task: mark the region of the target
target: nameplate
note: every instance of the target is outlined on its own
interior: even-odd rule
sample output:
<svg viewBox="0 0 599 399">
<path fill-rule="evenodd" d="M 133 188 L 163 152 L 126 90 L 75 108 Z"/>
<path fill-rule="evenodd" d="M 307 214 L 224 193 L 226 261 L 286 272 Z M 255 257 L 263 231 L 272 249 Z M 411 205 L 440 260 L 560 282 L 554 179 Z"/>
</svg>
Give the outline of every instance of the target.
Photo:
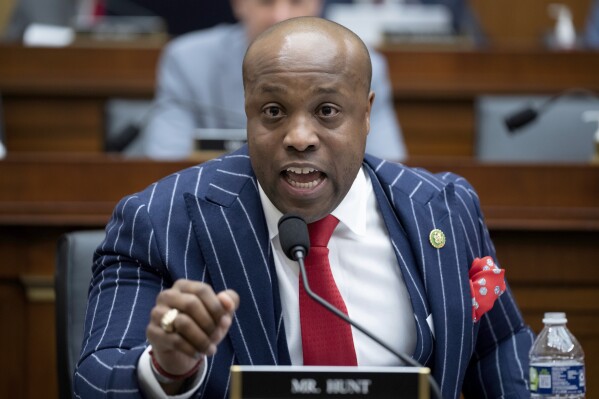
<svg viewBox="0 0 599 399">
<path fill-rule="evenodd" d="M 304 397 L 309 399 L 342 397 L 379 399 L 429 399 L 429 383 L 430 369 L 425 367 L 420 368 L 410 367 L 347 367 L 303 366 L 231 366 L 230 399 L 267 399 L 274 398 L 281 399 L 300 398 Z"/>
</svg>

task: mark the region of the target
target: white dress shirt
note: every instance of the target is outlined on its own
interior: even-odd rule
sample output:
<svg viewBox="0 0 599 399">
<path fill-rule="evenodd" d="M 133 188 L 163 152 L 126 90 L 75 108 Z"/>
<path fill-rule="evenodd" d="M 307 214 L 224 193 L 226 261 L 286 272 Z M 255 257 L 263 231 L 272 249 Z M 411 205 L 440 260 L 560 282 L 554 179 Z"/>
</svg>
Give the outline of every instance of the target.
<svg viewBox="0 0 599 399">
<path fill-rule="evenodd" d="M 377 203 L 369 176 L 362 168 L 345 198 L 332 213 L 340 221 L 329 242 L 329 260 L 333 276 L 346 305 L 349 317 L 367 329 L 396 351 L 412 356 L 416 346 L 416 324 L 410 298 Z M 280 246 L 277 223 L 282 214 L 272 203 L 259 186 L 261 202 L 265 213 L 278 281 L 285 327 L 286 337 L 292 364 L 301 366 L 303 362 L 299 308 L 299 265 L 286 257 Z M 358 366 L 394 366 L 401 365 L 400 361 L 392 354 L 358 330 L 352 327 L 352 331 Z M 206 372 L 204 363 L 190 390 L 178 396 L 166 396 L 150 370 L 149 346 L 141 357 L 138 366 L 138 375 L 143 392 L 150 398 L 188 398 L 199 388 Z"/>
<path fill-rule="evenodd" d="M 395 350 L 409 355 L 413 354 L 416 344 L 416 328 L 414 315 L 409 296 L 381 214 L 378 207 L 370 179 L 366 172 L 361 169 L 348 193 L 341 203 L 332 213 L 340 221 L 329 242 L 329 260 L 333 276 L 346 305 L 349 317 L 367 329 Z M 260 194 L 272 246 L 282 304 L 287 342 L 292 364 L 300 366 L 303 362 L 299 308 L 299 265 L 286 257 L 280 246 L 277 224 L 282 214 L 271 202 L 260 186 Z M 371 365 L 388 366 L 401 364 L 397 358 L 358 330 L 352 327 L 358 365 Z"/>
</svg>

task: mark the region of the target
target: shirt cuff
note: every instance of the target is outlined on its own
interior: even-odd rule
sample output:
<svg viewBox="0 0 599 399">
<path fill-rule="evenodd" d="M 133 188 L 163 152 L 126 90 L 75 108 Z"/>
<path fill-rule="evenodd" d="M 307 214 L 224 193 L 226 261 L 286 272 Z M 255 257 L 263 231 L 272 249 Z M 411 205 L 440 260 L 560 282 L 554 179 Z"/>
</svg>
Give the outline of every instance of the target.
<svg viewBox="0 0 599 399">
<path fill-rule="evenodd" d="M 189 388 L 188 390 L 178 395 L 170 396 L 166 394 L 157 380 L 151 368 L 151 360 L 149 352 L 152 348 L 150 344 L 142 354 L 138 362 L 137 375 L 141 391 L 148 399 L 188 399 L 199 389 L 205 378 L 207 370 L 207 362 L 205 358 L 202 363 L 195 377 L 186 384 Z"/>
</svg>

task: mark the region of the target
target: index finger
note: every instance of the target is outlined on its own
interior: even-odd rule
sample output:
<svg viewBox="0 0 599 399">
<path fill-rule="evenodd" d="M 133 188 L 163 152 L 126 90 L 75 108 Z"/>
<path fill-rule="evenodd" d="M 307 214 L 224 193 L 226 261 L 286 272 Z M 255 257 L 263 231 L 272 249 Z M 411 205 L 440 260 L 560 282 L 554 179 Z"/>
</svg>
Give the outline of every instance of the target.
<svg viewBox="0 0 599 399">
<path fill-rule="evenodd" d="M 181 279 L 176 281 L 173 287 L 181 291 L 181 292 L 191 294 L 197 297 L 200 301 L 209 315 L 214 321 L 217 324 L 224 315 L 228 313 L 228 310 L 223 305 L 210 285 L 201 282 Z M 180 309 L 193 314 L 192 310 Z"/>
</svg>

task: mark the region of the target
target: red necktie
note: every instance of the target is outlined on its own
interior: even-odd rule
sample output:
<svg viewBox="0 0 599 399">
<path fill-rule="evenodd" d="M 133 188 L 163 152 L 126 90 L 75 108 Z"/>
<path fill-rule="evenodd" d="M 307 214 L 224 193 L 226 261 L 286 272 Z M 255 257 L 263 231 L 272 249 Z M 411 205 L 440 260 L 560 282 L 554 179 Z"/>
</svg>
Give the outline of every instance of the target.
<svg viewBox="0 0 599 399">
<path fill-rule="evenodd" d="M 300 316 L 304 365 L 330 365 L 353 366 L 357 365 L 356 356 L 353 341 L 351 326 L 327 310 L 308 296 L 305 291 L 300 277 L 299 290 Z M 347 309 L 334 280 L 330 267 L 328 256 L 329 252 L 327 246 L 333 232 L 339 221 L 334 216 L 330 215 L 318 221 L 308 225 L 311 247 L 305 261 L 307 274 L 310 287 L 314 292 L 347 315 Z"/>
</svg>

